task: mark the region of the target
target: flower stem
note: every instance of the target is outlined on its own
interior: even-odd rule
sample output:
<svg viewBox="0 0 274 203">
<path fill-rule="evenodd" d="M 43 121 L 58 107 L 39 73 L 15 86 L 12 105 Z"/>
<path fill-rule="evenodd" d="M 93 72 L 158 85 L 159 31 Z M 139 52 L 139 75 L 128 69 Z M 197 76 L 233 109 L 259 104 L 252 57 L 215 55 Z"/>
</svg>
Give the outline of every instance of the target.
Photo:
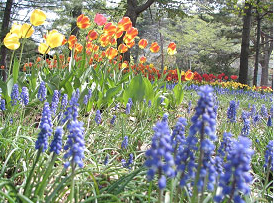
<svg viewBox="0 0 274 203">
<path fill-rule="evenodd" d="M 11 58 L 9 69 L 8 72 L 10 77 L 11 74 L 12 64 L 12 62 L 14 57 L 15 49 L 12 53 Z"/>
<path fill-rule="evenodd" d="M 265 193 L 267 184 L 268 184 L 269 175 L 270 173 L 270 169 L 271 159 L 269 159 L 267 167 L 267 172 L 265 182 L 263 188 L 263 196 L 264 198 L 267 194 L 267 191 L 266 194 Z"/>
<path fill-rule="evenodd" d="M 72 165 L 71 181 L 71 191 L 69 197 L 69 202 L 73 203 L 74 191 L 74 183 L 75 185 L 74 181 L 75 169 L 75 165 L 76 167 L 75 163 L 72 162 L 71 166 Z"/>
</svg>

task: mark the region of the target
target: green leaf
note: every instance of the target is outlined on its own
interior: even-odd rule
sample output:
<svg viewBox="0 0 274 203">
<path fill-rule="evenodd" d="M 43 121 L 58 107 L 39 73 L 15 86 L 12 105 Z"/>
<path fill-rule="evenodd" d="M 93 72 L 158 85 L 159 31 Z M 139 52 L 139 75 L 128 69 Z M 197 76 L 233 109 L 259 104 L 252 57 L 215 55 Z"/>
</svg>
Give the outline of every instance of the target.
<svg viewBox="0 0 274 203">
<path fill-rule="evenodd" d="M 173 90 L 175 98 L 175 101 L 176 105 L 180 105 L 182 103 L 184 95 L 183 87 L 181 83 L 178 83 L 174 88 Z"/>
<path fill-rule="evenodd" d="M 14 84 L 17 83 L 18 76 L 19 72 L 19 62 L 17 58 L 15 57 L 14 57 L 13 72 L 12 76 L 13 75 Z"/>
</svg>

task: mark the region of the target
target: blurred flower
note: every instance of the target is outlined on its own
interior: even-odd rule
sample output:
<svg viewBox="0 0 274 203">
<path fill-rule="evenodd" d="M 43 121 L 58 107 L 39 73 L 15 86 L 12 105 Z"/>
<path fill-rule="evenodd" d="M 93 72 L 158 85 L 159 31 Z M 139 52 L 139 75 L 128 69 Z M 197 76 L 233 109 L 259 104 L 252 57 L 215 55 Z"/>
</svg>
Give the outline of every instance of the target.
<svg viewBox="0 0 274 203">
<path fill-rule="evenodd" d="M 21 29 L 22 25 L 15 23 L 13 23 L 13 24 L 10 31 L 11 34 L 15 34 L 19 37 L 17 38 L 21 38 Z"/>
<path fill-rule="evenodd" d="M 65 38 L 63 34 L 59 33 L 57 30 L 54 30 L 50 31 L 46 37 L 46 44 L 50 46 L 51 48 L 55 48 L 56 47 L 61 46 L 64 39 Z"/>
<path fill-rule="evenodd" d="M 124 53 L 128 51 L 128 47 L 126 45 L 122 44 L 120 44 L 118 48 L 118 50 L 120 53 Z"/>
<path fill-rule="evenodd" d="M 35 26 L 37 26 L 41 25 L 45 22 L 46 18 L 46 16 L 44 12 L 38 9 L 36 9 L 31 13 L 30 20 L 31 24 Z"/>
<path fill-rule="evenodd" d="M 19 90 L 18 84 L 14 84 L 12 89 L 11 96 L 11 102 L 12 106 L 16 105 L 20 103 Z"/>
<path fill-rule="evenodd" d="M 194 76 L 193 72 L 190 70 L 188 70 L 185 74 L 185 80 L 188 80 L 186 81 L 191 80 L 192 80 Z"/>
<path fill-rule="evenodd" d="M 94 21 L 97 25 L 101 26 L 105 24 L 107 20 L 102 14 L 96 14 L 95 17 Z"/>
<path fill-rule="evenodd" d="M 103 28 L 104 33 L 108 35 L 109 36 L 111 36 L 116 33 L 117 27 L 110 22 L 106 24 L 105 23 L 104 30 Z"/>
<path fill-rule="evenodd" d="M 160 47 L 157 42 L 153 42 L 150 47 L 150 51 L 154 53 L 157 53 L 160 49 Z"/>
<path fill-rule="evenodd" d="M 54 90 L 54 93 L 52 99 L 51 106 L 51 110 L 53 114 L 55 114 L 57 110 L 59 102 L 59 91 L 58 90 Z"/>
<path fill-rule="evenodd" d="M 133 27 L 131 27 L 131 28 L 127 30 L 125 35 L 123 39 L 124 42 L 128 44 L 129 42 L 133 41 L 134 38 L 138 35 L 138 31 L 137 28 Z"/>
<path fill-rule="evenodd" d="M 69 49 L 72 50 L 75 46 L 76 42 L 77 44 L 77 39 L 75 35 L 70 35 L 69 40 L 68 38 Z"/>
<path fill-rule="evenodd" d="M 63 165 L 65 166 L 63 167 L 68 168 L 70 164 L 73 165 L 74 163 L 79 165 L 78 166 L 81 168 L 84 166 L 83 162 L 85 146 L 84 135 L 84 131 L 83 122 L 80 122 L 76 120 L 75 121 L 71 121 L 70 125 L 68 127 L 69 133 L 67 141 L 64 147 L 64 150 L 68 150 L 68 152 L 64 155 L 64 159 L 69 159 L 70 157 L 72 158 Z"/>
<path fill-rule="evenodd" d="M 248 118 L 248 113 L 244 111 L 242 113 L 242 118 L 244 122 L 244 125 L 241 131 L 241 136 L 245 136 L 246 138 L 249 134 L 250 130 L 250 122 Z"/>
<path fill-rule="evenodd" d="M 57 154 L 57 156 L 60 152 L 62 148 L 62 140 L 63 130 L 61 126 L 58 126 L 56 129 L 53 140 L 52 141 L 50 147 L 50 152 L 53 152 Z"/>
<path fill-rule="evenodd" d="M 63 110 L 65 109 L 68 103 L 68 95 L 66 94 L 64 94 L 62 98 L 61 105 L 60 109 Z"/>
<path fill-rule="evenodd" d="M 169 55 L 173 55 L 177 53 L 176 48 L 176 44 L 173 42 L 169 44 L 168 47 L 167 52 Z"/>
<path fill-rule="evenodd" d="M 90 25 L 90 19 L 86 16 L 83 14 L 81 14 L 81 15 L 77 17 L 77 22 L 76 20 L 77 25 L 80 29 L 84 29 L 89 27 Z"/>
<path fill-rule="evenodd" d="M 130 103 L 128 103 L 126 104 L 126 108 L 125 112 L 127 115 L 130 114 L 131 107 Z"/>
<path fill-rule="evenodd" d="M 109 161 L 109 155 L 107 154 L 104 160 L 104 165 L 107 165 Z"/>
<path fill-rule="evenodd" d="M 21 37 L 24 38 L 28 38 L 33 34 L 34 30 L 34 28 L 32 27 L 33 26 L 27 23 L 24 23 L 21 28 Z"/>
<path fill-rule="evenodd" d="M 268 112 L 266 106 L 265 108 L 265 104 L 262 104 L 261 109 L 261 116 L 264 117 L 268 117 Z"/>
<path fill-rule="evenodd" d="M 110 122 L 113 126 L 114 124 L 116 119 L 116 115 L 114 115 L 111 120 Z"/>
<path fill-rule="evenodd" d="M 50 47 L 45 43 L 40 43 L 38 47 L 38 49 L 39 53 L 43 54 L 44 56 L 44 54 L 48 54 L 50 50 Z"/>
<path fill-rule="evenodd" d="M 19 38 L 17 34 L 14 34 L 8 33 L 4 39 L 3 41 L 5 46 L 9 49 L 14 50 L 18 49 L 20 46 Z"/>
<path fill-rule="evenodd" d="M 138 44 L 140 46 L 138 47 L 142 49 L 146 48 L 147 44 L 148 46 L 148 41 L 145 39 L 141 39 Z"/>
<path fill-rule="evenodd" d="M 269 116 L 267 122 L 267 126 L 270 127 L 272 126 L 272 121 L 271 116 Z"/>
<path fill-rule="evenodd" d="M 132 152 L 129 156 L 129 158 L 127 162 L 123 159 L 121 160 L 123 167 L 128 168 L 130 169 L 131 167 L 130 166 L 133 162 L 133 155 Z"/>
<path fill-rule="evenodd" d="M 239 77 L 236 75 L 232 75 L 230 76 L 232 80 L 235 80 Z"/>
<path fill-rule="evenodd" d="M 80 43 L 76 43 L 75 46 L 75 52 L 80 53 L 82 51 L 83 47 Z"/>
</svg>

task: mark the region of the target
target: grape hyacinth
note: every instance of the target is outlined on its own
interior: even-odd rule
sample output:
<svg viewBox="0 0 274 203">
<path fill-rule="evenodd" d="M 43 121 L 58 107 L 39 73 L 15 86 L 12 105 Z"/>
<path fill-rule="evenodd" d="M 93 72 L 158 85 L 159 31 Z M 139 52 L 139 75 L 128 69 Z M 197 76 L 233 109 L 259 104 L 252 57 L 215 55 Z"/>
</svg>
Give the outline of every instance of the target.
<svg viewBox="0 0 274 203">
<path fill-rule="evenodd" d="M 273 140 L 270 140 L 266 148 L 265 155 L 265 162 L 264 167 L 267 168 L 269 166 L 270 171 L 273 171 Z"/>
<path fill-rule="evenodd" d="M 99 124 L 102 122 L 101 114 L 100 110 L 97 110 L 96 113 L 95 117 L 95 121 L 98 125 Z"/>
<path fill-rule="evenodd" d="M 172 146 L 170 132 L 169 127 L 167 122 L 158 122 L 154 128 L 154 135 L 152 139 L 151 148 L 147 150 L 145 154 L 147 159 L 145 162 L 145 166 L 149 169 L 147 173 L 147 178 L 150 182 L 154 177 L 157 172 L 161 178 L 159 179 L 158 184 L 160 189 L 164 189 L 165 183 L 163 180 L 162 176 L 173 177 L 175 176 L 175 172 L 173 168 L 174 164 L 174 159 L 172 155 Z"/>
<path fill-rule="evenodd" d="M 241 131 L 241 136 L 243 136 L 247 137 L 249 135 L 250 129 L 250 122 L 248 118 L 248 113 L 244 111 L 242 113 L 242 117 L 244 124 L 244 125 Z"/>
<path fill-rule="evenodd" d="M 46 99 L 47 94 L 47 90 L 45 84 L 45 83 L 43 80 L 40 84 L 37 95 L 37 98 L 41 101 L 45 101 Z"/>
<path fill-rule="evenodd" d="M 22 91 L 20 95 L 22 103 L 25 105 L 23 106 L 27 106 L 29 102 L 29 95 L 28 88 L 26 87 L 22 87 Z"/>
<path fill-rule="evenodd" d="M 78 101 L 79 98 L 77 92 L 74 92 L 69 102 L 69 107 L 68 105 L 67 109 L 64 114 L 65 114 L 65 118 L 63 119 L 63 123 L 65 123 L 67 121 L 73 121 L 71 120 L 75 121 L 77 120 L 78 112 L 78 108 L 79 104 Z"/>
<path fill-rule="evenodd" d="M 125 161 L 127 160 L 122 159 L 121 162 L 123 167 L 126 168 L 130 168 L 128 169 L 132 168 L 130 166 L 133 162 L 133 156 L 132 152 L 129 156 L 129 158 L 127 162 Z"/>
<path fill-rule="evenodd" d="M 126 149 L 128 145 L 128 136 L 125 136 L 123 142 L 122 140 L 121 149 Z"/>
<path fill-rule="evenodd" d="M 130 114 L 131 107 L 130 103 L 128 103 L 126 104 L 126 108 L 125 112 L 127 115 Z"/>
<path fill-rule="evenodd" d="M 12 100 L 11 102 L 12 106 L 17 105 L 19 102 L 20 104 L 19 89 L 18 84 L 14 84 L 12 89 L 11 96 L 11 100 Z"/>
<path fill-rule="evenodd" d="M 54 136 L 54 138 L 51 143 L 50 148 L 50 152 L 53 152 L 58 155 L 60 152 L 62 148 L 62 140 L 63 130 L 61 126 L 58 126 L 56 129 Z"/>
<path fill-rule="evenodd" d="M 271 116 L 269 116 L 267 122 L 267 126 L 270 127 L 272 126 L 272 121 Z"/>
<path fill-rule="evenodd" d="M 261 116 L 265 118 L 266 117 L 268 117 L 268 112 L 266 106 L 265 108 L 265 104 L 262 104 L 261 109 Z"/>
<path fill-rule="evenodd" d="M 233 147 L 232 151 L 228 154 L 227 158 L 227 162 L 224 167 L 225 171 L 220 178 L 219 186 L 222 190 L 215 196 L 214 200 L 217 202 L 223 202 L 226 195 L 229 195 L 229 202 L 234 199 L 234 202 L 244 202 L 240 196 L 240 192 L 246 195 L 250 192 L 249 183 L 251 182 L 252 178 L 249 172 L 250 168 L 251 158 L 253 154 L 253 150 L 251 150 L 251 141 L 246 137 L 239 136 L 238 140 L 233 142 Z"/>
<path fill-rule="evenodd" d="M 84 164 L 83 165 L 84 152 L 85 148 L 84 135 L 84 130 L 83 123 L 76 120 L 72 120 L 69 126 L 67 126 L 69 131 L 69 133 L 67 141 L 65 147 L 64 145 L 64 150 L 68 150 L 68 152 L 64 155 L 64 159 L 69 159 L 71 156 L 71 159 L 67 161 L 64 165 L 65 168 L 68 168 L 70 164 L 73 166 L 73 164 L 78 164 L 79 167 L 82 168 Z"/>
<path fill-rule="evenodd" d="M 83 101 L 83 102 L 86 106 L 88 102 L 88 95 L 85 95 Z"/>
<path fill-rule="evenodd" d="M 38 138 L 35 144 L 35 148 L 38 150 L 42 149 L 42 153 L 43 152 L 48 148 L 48 137 L 51 136 L 52 132 L 52 128 L 51 113 L 50 108 L 48 102 L 45 102 L 43 110 L 42 115 L 41 121 L 39 126 L 40 130 L 40 133 L 38 134 Z"/>
<path fill-rule="evenodd" d="M 103 165 L 107 165 L 109 162 L 109 155 L 107 154 L 105 158 L 103 163 L 105 164 Z"/>
<path fill-rule="evenodd" d="M 114 115 L 111 120 L 110 123 L 112 125 L 114 125 L 116 119 L 116 115 Z"/>
<path fill-rule="evenodd" d="M 58 90 L 54 90 L 54 93 L 52 99 L 51 106 L 51 110 L 53 113 L 54 115 L 56 112 L 58 107 L 59 101 L 59 91 Z"/>
<path fill-rule="evenodd" d="M 227 117 L 231 123 L 235 123 L 236 122 L 236 118 L 237 110 L 236 103 L 233 99 L 231 102 L 230 100 L 230 104 L 227 111 Z"/>
<path fill-rule="evenodd" d="M 68 95 L 66 94 L 64 94 L 61 101 L 61 105 L 60 109 L 63 110 L 65 110 L 68 104 Z"/>
<path fill-rule="evenodd" d="M 5 105 L 5 100 L 3 99 L 2 98 L 0 104 L 0 108 L 2 111 L 6 110 Z"/>
</svg>

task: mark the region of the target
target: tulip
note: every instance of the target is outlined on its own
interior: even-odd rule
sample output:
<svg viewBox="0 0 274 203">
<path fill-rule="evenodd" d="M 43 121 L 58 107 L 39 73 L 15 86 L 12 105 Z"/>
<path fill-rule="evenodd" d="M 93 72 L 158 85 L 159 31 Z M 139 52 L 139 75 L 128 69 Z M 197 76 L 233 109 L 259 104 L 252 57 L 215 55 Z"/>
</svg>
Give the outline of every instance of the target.
<svg viewBox="0 0 274 203">
<path fill-rule="evenodd" d="M 97 25 L 101 26 L 105 24 L 107 20 L 102 14 L 96 14 L 94 21 Z"/>
<path fill-rule="evenodd" d="M 142 64 L 146 62 L 146 57 L 144 56 L 143 55 L 140 59 L 140 63 L 142 63 Z"/>
<path fill-rule="evenodd" d="M 131 48 L 135 45 L 135 41 L 133 40 L 128 42 L 125 44 L 129 47 L 127 48 Z"/>
<path fill-rule="evenodd" d="M 127 31 L 132 27 L 132 23 L 129 17 L 123 17 L 118 23 L 118 27 L 120 31 Z"/>
<path fill-rule="evenodd" d="M 80 43 L 76 43 L 75 46 L 75 51 L 78 53 L 82 51 L 83 47 Z"/>
<path fill-rule="evenodd" d="M 118 52 L 117 50 L 111 47 L 107 49 L 106 51 L 106 55 L 110 61 L 111 60 L 116 56 L 117 56 Z"/>
<path fill-rule="evenodd" d="M 11 27 L 10 33 L 15 34 L 20 38 L 21 38 L 21 29 L 22 25 L 15 23 L 12 25 L 12 29 Z"/>
<path fill-rule="evenodd" d="M 77 39 L 75 35 L 71 35 L 68 40 L 69 48 L 71 51 L 77 42 Z"/>
<path fill-rule="evenodd" d="M 53 30 L 51 31 L 50 31 L 46 38 L 46 42 L 51 48 L 55 48 L 56 47 L 61 46 L 64 39 L 65 38 L 63 34 L 59 33 L 57 30 Z"/>
<path fill-rule="evenodd" d="M 159 51 L 160 47 L 157 42 L 153 42 L 151 45 L 150 50 L 151 52 L 156 53 Z"/>
<path fill-rule="evenodd" d="M 93 40 L 97 39 L 98 35 L 98 33 L 96 31 L 92 30 L 90 30 L 88 34 L 88 38 L 89 40 Z"/>
<path fill-rule="evenodd" d="M 186 81 L 191 80 L 192 80 L 194 76 L 193 72 L 190 71 L 192 70 L 188 70 L 185 74 L 185 80 L 188 80 Z"/>
<path fill-rule="evenodd" d="M 39 53 L 43 54 L 43 55 L 48 53 L 50 50 L 49 46 L 45 43 L 41 43 L 38 47 L 38 49 Z"/>
<path fill-rule="evenodd" d="M 84 14 L 80 14 L 82 15 L 78 16 L 77 21 L 77 26 L 82 29 L 88 28 L 90 25 L 90 19 L 86 16 Z"/>
<path fill-rule="evenodd" d="M 32 13 L 30 19 L 31 24 L 35 26 L 37 26 L 41 25 L 45 22 L 46 18 L 46 16 L 44 12 L 38 9 L 35 9 Z"/>
<path fill-rule="evenodd" d="M 173 41 L 172 43 L 170 43 L 168 47 L 167 52 L 169 55 L 173 55 L 177 53 L 176 49 L 176 45 Z"/>
<path fill-rule="evenodd" d="M 138 44 L 140 46 L 138 47 L 142 49 L 146 48 L 147 44 L 148 46 L 148 41 L 145 39 L 141 39 Z"/>
<path fill-rule="evenodd" d="M 117 27 L 110 22 L 108 23 L 104 26 L 104 27 L 103 31 L 109 36 L 111 36 L 116 33 L 117 29 Z"/>
<path fill-rule="evenodd" d="M 124 53 L 127 52 L 128 48 L 126 45 L 122 44 L 120 44 L 118 48 L 118 50 L 120 53 Z"/>
<path fill-rule="evenodd" d="M 18 49 L 20 46 L 19 38 L 17 34 L 8 33 L 4 39 L 3 41 L 5 46 L 9 49 L 14 50 Z"/>
<path fill-rule="evenodd" d="M 22 25 L 21 30 L 21 37 L 24 38 L 28 38 L 33 34 L 34 30 L 34 28 L 32 27 L 33 26 L 27 23 L 26 23 Z"/>
</svg>

